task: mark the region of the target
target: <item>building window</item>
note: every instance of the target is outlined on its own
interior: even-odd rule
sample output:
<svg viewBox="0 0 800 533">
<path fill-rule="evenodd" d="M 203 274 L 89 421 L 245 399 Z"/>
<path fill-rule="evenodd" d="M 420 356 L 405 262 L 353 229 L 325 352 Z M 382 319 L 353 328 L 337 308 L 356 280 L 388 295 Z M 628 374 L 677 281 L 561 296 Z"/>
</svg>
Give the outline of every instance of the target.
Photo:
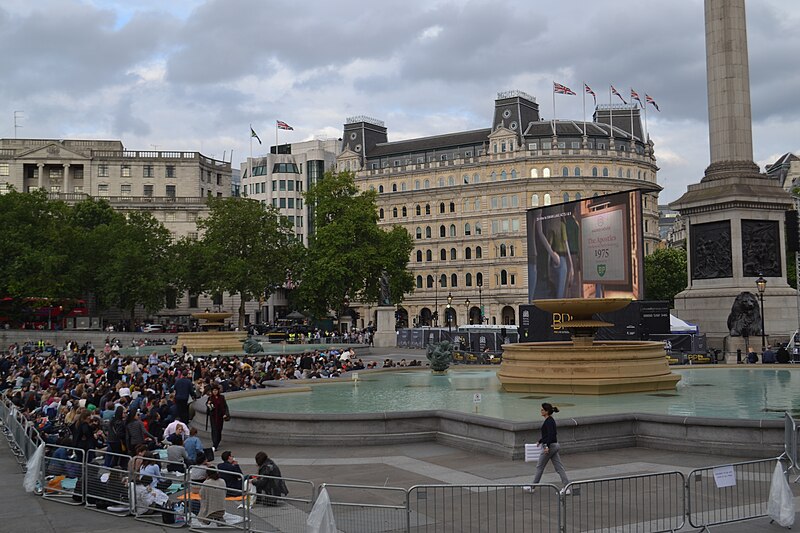
<svg viewBox="0 0 800 533">
<path fill-rule="evenodd" d="M 416 230 L 416 239 L 421 239 L 422 237 L 422 232 L 421 227 L 417 227 Z"/>
<path fill-rule="evenodd" d="M 443 225 L 441 225 L 439 230 L 439 234 L 441 238 L 446 237 L 446 227 Z"/>
<path fill-rule="evenodd" d="M 544 198 L 544 205 L 547 206 L 551 205 L 551 197 L 549 193 L 545 193 Z"/>
<path fill-rule="evenodd" d="M 450 260 L 456 260 L 457 258 L 457 252 L 455 248 L 451 248 L 450 251 Z"/>
<path fill-rule="evenodd" d="M 472 251 L 470 247 L 466 247 L 464 253 L 464 258 L 467 259 L 471 259 L 472 257 Z"/>
<path fill-rule="evenodd" d="M 124 164 L 125 165 L 121 165 L 121 174 L 120 172 L 121 177 L 127 178 L 131 177 L 131 169 L 130 165 Z"/>
<path fill-rule="evenodd" d="M 99 165 L 98 166 L 98 177 L 108 177 L 109 175 L 109 166 L 106 164 L 101 164 Z"/>
<path fill-rule="evenodd" d="M 433 288 L 433 277 L 432 275 L 428 275 L 426 279 L 426 288 L 431 289 L 429 288 Z"/>
<path fill-rule="evenodd" d="M 384 191 L 384 187 L 383 185 L 379 185 L 378 190 L 379 193 L 383 193 Z"/>
<path fill-rule="evenodd" d="M 492 197 L 491 200 L 491 208 L 493 209 L 497 209 L 498 207 L 498 198 L 496 197 Z"/>
<path fill-rule="evenodd" d="M 431 213 L 431 209 L 430 204 L 426 204 L 425 209 L 425 213 L 426 215 L 430 215 Z"/>
<path fill-rule="evenodd" d="M 475 258 L 478 259 L 482 258 L 482 248 L 479 246 L 477 246 L 475 250 Z"/>
<path fill-rule="evenodd" d="M 415 212 L 417 216 L 421 216 L 421 207 L 420 205 L 416 205 L 415 208 Z"/>
<path fill-rule="evenodd" d="M 414 184 L 414 188 L 415 190 L 419 190 L 420 188 L 420 182 L 419 180 L 415 180 Z"/>
<path fill-rule="evenodd" d="M 449 211 L 450 213 L 454 213 L 455 211 L 455 204 L 454 202 L 450 202 L 449 207 Z"/>
<path fill-rule="evenodd" d="M 481 235 L 482 233 L 482 225 L 480 222 L 476 222 L 475 225 L 475 234 L 477 235 Z"/>
<path fill-rule="evenodd" d="M 603 177 L 607 177 L 609 176 L 609 172 L 607 167 L 604 167 L 602 173 Z"/>
<path fill-rule="evenodd" d="M 382 207 L 379 211 L 379 219 L 384 219 L 384 210 Z"/>
<path fill-rule="evenodd" d="M 440 260 L 442 261 L 446 261 L 447 259 L 447 253 L 445 249 L 444 248 L 440 250 Z"/>
<path fill-rule="evenodd" d="M 165 174 L 166 178 L 174 178 L 176 177 L 175 170 L 175 166 L 173 165 L 166 165 L 165 170 Z"/>
<path fill-rule="evenodd" d="M 562 176 L 564 177 L 568 177 L 569 175 L 569 171 L 567 167 L 563 167 L 562 170 Z"/>
<path fill-rule="evenodd" d="M 109 185 L 107 184 L 98 184 L 98 194 L 102 196 L 108 195 L 109 189 Z"/>
<path fill-rule="evenodd" d="M 472 274 L 470 273 L 466 273 L 465 276 L 465 286 L 470 287 L 472 286 Z"/>
<path fill-rule="evenodd" d="M 538 207 L 539 205 L 539 195 L 537 194 L 533 194 L 531 198 L 531 206 L 534 207 Z"/>
<path fill-rule="evenodd" d="M 175 198 L 176 196 L 176 186 L 174 185 L 167 185 L 165 191 L 167 197 L 171 198 Z"/>
<path fill-rule="evenodd" d="M 508 283 L 508 274 L 506 270 L 501 270 L 500 277 L 500 285 L 507 285 Z"/>
<path fill-rule="evenodd" d="M 568 192 L 564 192 L 563 195 L 563 201 L 564 203 L 569 202 L 569 194 Z"/>
<path fill-rule="evenodd" d="M 439 206 L 439 210 L 440 214 L 446 213 L 445 212 L 445 205 L 442 201 Z"/>
<path fill-rule="evenodd" d="M 63 167 L 59 168 L 50 168 L 49 171 L 49 177 L 52 181 L 54 179 L 56 180 L 61 179 L 63 176 Z"/>
<path fill-rule="evenodd" d="M 549 178 L 550 176 L 550 169 L 547 167 L 545 167 L 542 172 L 543 179 L 544 178 Z"/>
<path fill-rule="evenodd" d="M 428 249 L 427 251 L 426 249 L 426 260 L 427 262 L 431 262 L 432 260 L 432 250 Z"/>
<path fill-rule="evenodd" d="M 397 192 L 398 188 L 397 190 L 397 184 L 395 183 L 393 184 L 392 185 L 392 192 Z"/>
<path fill-rule="evenodd" d="M 451 276 L 451 279 L 450 284 L 451 282 L 451 287 L 457 287 L 458 285 L 458 278 L 457 274 L 453 273 Z"/>
<path fill-rule="evenodd" d="M 574 176 L 580 176 L 581 174 L 580 168 L 579 167 L 575 167 L 573 172 Z"/>
<path fill-rule="evenodd" d="M 143 168 L 143 177 L 146 178 L 150 178 L 154 177 L 154 167 L 151 165 L 144 165 Z"/>
<path fill-rule="evenodd" d="M 476 274 L 476 283 L 478 286 L 482 286 L 483 284 L 483 276 L 480 272 Z"/>
<path fill-rule="evenodd" d="M 0 176 L 9 176 L 10 174 L 10 167 L 9 163 L 0 163 Z"/>
<path fill-rule="evenodd" d="M 598 175 L 598 171 L 597 167 L 593 167 L 592 170 L 592 175 L 593 177 L 597 177 Z"/>
<path fill-rule="evenodd" d="M 418 262 L 422 262 L 422 259 L 423 255 L 421 250 L 418 250 L 416 254 L 416 261 Z"/>
<path fill-rule="evenodd" d="M 471 234 L 471 227 L 469 223 L 467 223 L 465 224 L 464 235 L 466 236 L 470 236 Z"/>
<path fill-rule="evenodd" d="M 428 239 L 432 238 L 432 230 L 430 226 L 427 226 L 425 231 L 426 235 L 427 240 Z"/>
<path fill-rule="evenodd" d="M 132 186 L 129 184 L 122 184 L 120 187 L 120 191 L 121 195 L 131 195 L 132 190 Z"/>
<path fill-rule="evenodd" d="M 447 276 L 446 274 L 442 274 L 440 277 L 440 285 L 441 287 L 446 288 L 447 286 Z"/>
<path fill-rule="evenodd" d="M 53 193 L 60 193 L 61 189 L 62 188 L 58 185 L 51 185 L 50 188 L 50 192 Z"/>
<path fill-rule="evenodd" d="M 420 289 L 423 287 L 423 283 L 422 276 L 417 276 L 416 281 L 416 288 Z"/>
<path fill-rule="evenodd" d="M 287 198 L 287 208 L 292 209 L 296 208 L 295 207 L 295 199 L 290 197 L 291 198 Z"/>
<path fill-rule="evenodd" d="M 478 184 L 476 183 L 480 183 L 480 176 L 478 173 L 474 173 L 476 174 L 473 174 L 473 183 Z"/>
<path fill-rule="evenodd" d="M 472 208 L 476 211 L 479 211 L 481 207 L 480 206 L 481 203 L 480 198 L 476 198 L 474 204 L 474 208 Z"/>
<path fill-rule="evenodd" d="M 449 228 L 449 236 L 451 237 L 455 237 L 457 234 L 456 226 L 453 224 L 451 224 Z"/>
</svg>

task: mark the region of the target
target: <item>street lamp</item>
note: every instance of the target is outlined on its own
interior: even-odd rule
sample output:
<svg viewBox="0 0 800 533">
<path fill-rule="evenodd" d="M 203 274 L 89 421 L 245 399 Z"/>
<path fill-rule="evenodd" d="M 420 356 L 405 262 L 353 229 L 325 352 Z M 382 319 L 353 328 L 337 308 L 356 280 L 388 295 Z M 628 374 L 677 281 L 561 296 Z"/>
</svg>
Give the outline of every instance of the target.
<svg viewBox="0 0 800 533">
<path fill-rule="evenodd" d="M 433 319 L 433 326 L 438 328 L 438 289 L 440 281 L 437 272 L 435 281 L 435 301 L 434 308 L 435 306 L 434 312 L 432 317 Z"/>
<path fill-rule="evenodd" d="M 759 293 L 760 304 L 761 322 L 762 348 L 762 353 L 766 350 L 765 332 L 764 307 L 763 298 L 767 283 L 767 280 L 763 278 L 761 273 L 756 281 L 757 288 Z"/>
<path fill-rule="evenodd" d="M 448 326 L 448 331 L 451 332 L 452 309 L 452 294 L 448 293 L 447 299 L 447 303 L 446 318 Z"/>
<path fill-rule="evenodd" d="M 470 324 L 471 323 L 470 318 L 470 301 L 468 297 L 465 301 L 466 310 L 467 314 L 466 313 L 467 321 L 466 319 L 467 324 Z"/>
<path fill-rule="evenodd" d="M 482 296 L 482 286 L 483 284 L 482 279 L 477 280 L 477 284 L 479 291 L 479 301 L 480 319 L 480 323 L 482 326 L 484 319 L 483 315 Z"/>
<path fill-rule="evenodd" d="M 350 303 L 349 298 L 346 294 L 343 298 L 343 306 L 342 313 L 344 314 L 348 308 Z M 342 326 L 341 315 L 339 318 L 339 332 L 342 333 Z"/>
</svg>

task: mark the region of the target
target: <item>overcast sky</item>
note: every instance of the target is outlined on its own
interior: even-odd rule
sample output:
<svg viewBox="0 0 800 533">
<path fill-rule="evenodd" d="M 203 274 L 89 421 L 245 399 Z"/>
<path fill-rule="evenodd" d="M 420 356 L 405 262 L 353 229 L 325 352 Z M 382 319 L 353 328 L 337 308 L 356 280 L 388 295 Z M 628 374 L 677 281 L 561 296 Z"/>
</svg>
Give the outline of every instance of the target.
<svg viewBox="0 0 800 533">
<path fill-rule="evenodd" d="M 579 96 L 558 96 L 557 118 L 582 120 L 581 82 L 586 81 L 606 104 L 609 83 L 627 97 L 631 88 L 652 95 L 662 112 L 648 111 L 648 126 L 660 168 L 661 203 L 672 201 L 701 178 L 709 161 L 702 0 L 647 1 L 597 0 L 548 1 L 514 0 L 461 1 L 435 0 L 326 1 L 309 0 L 0 0 L 0 137 L 14 137 L 14 111 L 23 111 L 18 137 L 119 139 L 130 150 L 197 150 L 219 159 L 232 157 L 235 169 L 249 153 L 249 123 L 265 143 L 253 148 L 256 156 L 275 143 L 275 120 L 282 120 L 293 126 L 295 131 L 281 131 L 280 142 L 295 142 L 322 136 L 340 137 L 345 117 L 365 114 L 385 121 L 392 141 L 490 126 L 496 92 L 517 88 L 537 97 L 543 118 L 553 117 L 551 90 L 553 79 L 574 89 Z M 796 0 L 749 0 L 747 10 L 755 161 L 762 167 L 787 152 L 800 153 L 800 3 Z"/>
</svg>

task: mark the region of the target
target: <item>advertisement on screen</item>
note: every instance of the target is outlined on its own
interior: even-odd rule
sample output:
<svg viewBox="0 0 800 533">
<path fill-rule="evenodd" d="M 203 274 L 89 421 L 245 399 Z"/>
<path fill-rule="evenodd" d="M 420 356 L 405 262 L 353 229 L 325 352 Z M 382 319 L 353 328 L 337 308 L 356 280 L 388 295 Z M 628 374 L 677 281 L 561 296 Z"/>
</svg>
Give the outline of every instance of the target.
<svg viewBox="0 0 800 533">
<path fill-rule="evenodd" d="M 643 290 L 643 235 L 640 191 L 636 190 L 530 209 L 527 213 L 528 285 L 528 299 L 626 297 L 640 300 Z"/>
</svg>

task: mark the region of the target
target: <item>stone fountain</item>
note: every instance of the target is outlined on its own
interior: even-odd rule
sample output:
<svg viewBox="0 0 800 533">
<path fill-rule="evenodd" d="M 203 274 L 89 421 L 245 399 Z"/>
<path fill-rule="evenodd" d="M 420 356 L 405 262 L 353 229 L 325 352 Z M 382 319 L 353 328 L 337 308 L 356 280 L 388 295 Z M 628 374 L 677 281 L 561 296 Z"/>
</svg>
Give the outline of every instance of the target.
<svg viewBox="0 0 800 533">
<path fill-rule="evenodd" d="M 594 314 L 612 312 L 626 307 L 630 302 L 629 298 L 577 299 L 534 300 L 533 304 L 543 310 L 570 315 L 570 319 L 559 325 L 571 332 L 571 341 L 521 343 L 504 345 L 502 363 L 497 375 L 505 391 L 512 392 L 597 395 L 668 390 L 674 390 L 681 376 L 671 372 L 666 358 L 663 343 L 651 341 L 595 341 L 594 336 L 598 328 L 614 325 L 593 319 Z"/>
<path fill-rule="evenodd" d="M 225 312 L 211 312 L 207 311 L 202 313 L 193 313 L 192 317 L 201 321 L 201 325 L 206 331 L 180 333 L 175 347 L 179 350 L 185 345 L 190 353 L 238 352 L 243 352 L 242 344 L 247 336 L 246 332 L 221 330 L 225 324 L 225 319 L 230 318 L 233 313 Z"/>
</svg>

